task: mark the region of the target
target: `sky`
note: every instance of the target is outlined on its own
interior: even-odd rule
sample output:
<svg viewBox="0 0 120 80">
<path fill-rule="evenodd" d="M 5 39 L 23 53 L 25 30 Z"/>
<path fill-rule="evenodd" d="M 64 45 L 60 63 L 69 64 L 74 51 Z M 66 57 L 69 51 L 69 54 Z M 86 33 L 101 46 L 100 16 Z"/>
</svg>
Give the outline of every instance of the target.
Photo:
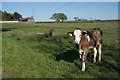
<svg viewBox="0 0 120 80">
<path fill-rule="evenodd" d="M 119 2 L 119 0 L 0 0 L 3 2 Z"/>
<path fill-rule="evenodd" d="M 67 15 L 68 20 L 72 20 L 75 18 L 73 17 L 78 17 L 82 19 L 89 19 L 91 18 L 96 19 L 109 20 L 114 19 L 118 19 L 118 2 L 2 2 L 2 11 L 6 11 L 12 13 L 16 12 L 20 13 L 24 17 L 34 16 L 35 17 L 35 21 L 51 21 L 50 17 L 55 13 L 65 13 L 63 14 Z"/>
</svg>

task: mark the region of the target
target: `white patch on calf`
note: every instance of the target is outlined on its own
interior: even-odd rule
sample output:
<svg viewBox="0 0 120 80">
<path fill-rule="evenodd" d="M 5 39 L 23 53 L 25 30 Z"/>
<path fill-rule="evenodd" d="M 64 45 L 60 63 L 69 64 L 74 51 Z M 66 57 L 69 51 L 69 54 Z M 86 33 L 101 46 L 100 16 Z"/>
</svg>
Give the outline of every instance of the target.
<svg viewBox="0 0 120 80">
<path fill-rule="evenodd" d="M 80 37 L 82 33 L 81 30 L 77 30 L 79 29 L 73 31 L 75 32 L 73 33 L 75 37 L 75 43 L 79 44 L 80 40 Z"/>
<path fill-rule="evenodd" d="M 89 35 L 87 35 L 88 43 L 90 40 L 90 39 Z"/>
<path fill-rule="evenodd" d="M 85 34 L 85 36 L 88 40 L 89 43 L 90 40 L 90 36 L 87 34 Z M 84 31 L 84 32 L 88 33 L 85 31 Z"/>
</svg>

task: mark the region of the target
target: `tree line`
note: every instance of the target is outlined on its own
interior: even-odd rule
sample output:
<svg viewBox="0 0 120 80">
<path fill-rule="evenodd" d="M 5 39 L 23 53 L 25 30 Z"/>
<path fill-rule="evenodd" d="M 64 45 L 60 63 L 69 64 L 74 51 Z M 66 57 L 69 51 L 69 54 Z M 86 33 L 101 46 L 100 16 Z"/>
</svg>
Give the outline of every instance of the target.
<svg viewBox="0 0 120 80">
<path fill-rule="evenodd" d="M 63 13 L 54 13 L 50 19 L 52 19 L 56 21 L 57 22 L 65 22 L 63 21 L 67 20 L 67 16 Z M 89 21 L 86 19 L 82 19 L 78 17 L 74 17 L 73 20 L 74 18 L 74 22 L 85 21 Z M 100 21 L 100 19 L 96 20 L 97 19 L 90 18 L 90 21 Z"/>
<path fill-rule="evenodd" d="M 22 17 L 22 15 L 21 14 L 17 12 L 11 13 L 5 12 L 7 11 L 1 11 L 0 9 L 0 17 L 1 21 L 17 21 L 21 19 Z"/>
<path fill-rule="evenodd" d="M 18 21 L 22 19 L 23 19 L 23 18 L 21 14 L 17 12 L 11 13 L 5 12 L 7 11 L 1 11 L 0 9 L 0 19 L 3 21 Z M 55 13 L 49 18 L 55 20 L 57 22 L 63 22 L 69 18 L 66 17 L 68 16 L 63 13 Z M 87 19 L 80 19 L 79 17 L 75 17 L 73 18 L 75 22 L 82 21 L 87 21 Z M 92 19 L 91 18 L 91 20 L 92 20 Z"/>
</svg>

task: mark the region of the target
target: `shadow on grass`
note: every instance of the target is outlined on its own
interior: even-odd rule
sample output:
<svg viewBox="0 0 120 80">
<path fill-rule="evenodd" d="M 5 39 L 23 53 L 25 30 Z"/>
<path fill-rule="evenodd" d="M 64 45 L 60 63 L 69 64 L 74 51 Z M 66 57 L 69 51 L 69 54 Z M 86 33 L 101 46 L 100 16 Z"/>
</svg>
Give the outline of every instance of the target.
<svg viewBox="0 0 120 80">
<path fill-rule="evenodd" d="M 54 54 L 55 58 L 56 56 L 56 61 L 65 60 L 63 61 L 70 62 L 74 62 L 75 59 L 79 59 L 79 56 L 78 51 L 74 50 L 69 50 L 63 53 L 55 55 L 57 54 Z"/>
<path fill-rule="evenodd" d="M 15 29 L 18 29 L 16 28 L 2 28 L 1 30 L 0 28 L 0 32 L 4 32 L 11 31 Z"/>
</svg>

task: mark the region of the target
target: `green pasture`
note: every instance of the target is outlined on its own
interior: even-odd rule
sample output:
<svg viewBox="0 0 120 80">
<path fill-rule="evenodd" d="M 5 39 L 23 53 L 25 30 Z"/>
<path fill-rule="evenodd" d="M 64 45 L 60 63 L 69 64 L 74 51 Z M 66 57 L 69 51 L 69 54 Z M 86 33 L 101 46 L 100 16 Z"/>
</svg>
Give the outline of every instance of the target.
<svg viewBox="0 0 120 80">
<path fill-rule="evenodd" d="M 75 23 L 16 23 L 2 24 L 2 29 L 7 30 L 9 31 L 0 32 L 1 34 L 2 32 L 2 77 L 5 78 L 118 78 L 119 73 L 118 72 L 120 69 L 118 66 L 118 59 L 119 61 L 118 54 L 118 50 L 120 50 L 118 47 L 118 22 L 116 21 L 108 21 L 104 22 L 95 22 L 79 23 L 81 22 Z M 90 28 L 97 27 L 103 30 L 103 39 L 102 56 L 102 60 L 101 62 L 93 63 L 93 51 L 89 49 L 89 53 L 87 58 L 86 67 L 86 71 L 84 72 L 81 71 L 81 60 L 79 60 L 79 55 L 73 43 L 74 38 L 66 35 L 67 32 L 72 31 L 76 28 L 80 27 L 83 30 L 89 30 Z M 53 30 L 53 36 L 44 36 L 51 30 Z"/>
</svg>

